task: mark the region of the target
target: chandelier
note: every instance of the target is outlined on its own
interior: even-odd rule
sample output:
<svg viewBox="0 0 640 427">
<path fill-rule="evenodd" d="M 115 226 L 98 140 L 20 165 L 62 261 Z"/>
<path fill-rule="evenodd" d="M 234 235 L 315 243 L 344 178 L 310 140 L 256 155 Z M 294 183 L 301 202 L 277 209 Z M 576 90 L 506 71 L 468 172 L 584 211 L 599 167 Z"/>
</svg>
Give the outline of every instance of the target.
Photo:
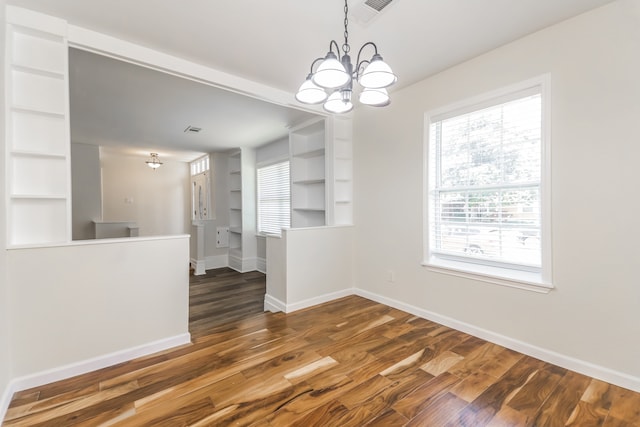
<svg viewBox="0 0 640 427">
<path fill-rule="evenodd" d="M 160 167 L 163 163 L 160 161 L 159 156 L 157 153 L 150 153 L 151 158 L 145 162 L 149 167 L 155 170 L 156 169 Z"/>
<path fill-rule="evenodd" d="M 352 97 L 353 89 L 353 82 L 357 81 L 363 89 L 359 96 L 359 102 L 363 104 L 380 107 L 389 105 L 390 99 L 386 88 L 397 81 L 397 77 L 383 60 L 382 56 L 378 53 L 377 46 L 372 42 L 365 43 L 358 52 L 355 69 L 349 56 L 350 48 L 348 41 L 348 4 L 345 0 L 344 13 L 344 43 L 342 47 L 343 54 L 339 61 L 340 49 L 335 40 L 331 40 L 329 50 L 324 58 L 317 58 L 312 62 L 310 72 L 296 94 L 296 100 L 306 104 L 318 104 L 322 103 L 325 110 L 332 113 L 346 113 L 353 109 Z M 374 48 L 374 53 L 370 60 L 359 60 L 363 51 L 368 45 Z M 314 73 L 314 67 L 318 64 L 317 68 Z"/>
</svg>

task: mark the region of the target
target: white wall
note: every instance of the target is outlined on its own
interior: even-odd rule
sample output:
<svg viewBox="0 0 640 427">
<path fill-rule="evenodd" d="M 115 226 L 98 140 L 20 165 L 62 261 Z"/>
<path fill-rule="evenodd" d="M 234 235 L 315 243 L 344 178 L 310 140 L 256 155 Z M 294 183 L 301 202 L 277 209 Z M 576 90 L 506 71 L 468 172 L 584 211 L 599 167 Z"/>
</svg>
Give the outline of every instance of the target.
<svg viewBox="0 0 640 427">
<path fill-rule="evenodd" d="M 354 277 L 353 262 L 353 226 L 336 226 L 332 227 L 324 227 L 284 229 L 281 238 L 267 237 L 267 294 L 265 298 L 265 308 L 274 311 L 280 310 L 290 312 L 351 294 L 353 290 Z"/>
<path fill-rule="evenodd" d="M 71 143 L 72 207 L 72 240 L 79 240 L 91 239 L 95 237 L 93 220 L 102 220 L 101 174 L 100 167 L 100 152 L 98 146 L 79 143 Z"/>
<path fill-rule="evenodd" d="M 261 146 L 256 149 L 256 166 L 267 165 L 274 162 L 288 160 L 289 158 L 289 139 L 287 137 Z"/>
<path fill-rule="evenodd" d="M 640 128 L 636 125 L 640 114 L 640 0 L 622 0 L 543 30 L 394 93 L 392 106 L 382 110 L 359 108 L 355 116 L 355 163 L 356 282 L 359 289 L 552 352 L 612 370 L 640 388 L 640 284 L 637 269 L 640 258 L 640 234 L 637 221 L 640 210 L 638 163 L 640 156 Z M 422 255 L 423 145 L 424 112 L 545 73 L 551 73 L 553 279 L 557 289 L 545 295 L 430 272 L 420 265 Z M 395 272 L 396 283 L 387 283 L 388 270 Z"/>
<path fill-rule="evenodd" d="M 10 306 L 8 302 L 8 284 L 6 255 L 7 257 L 6 244 L 5 189 L 5 185 L 0 185 L 0 418 L 4 412 L 3 405 L 8 404 L 8 385 L 11 378 L 11 362 L 9 328 L 9 314 Z M 5 0 L 0 0 L 0 82 L 4 82 L 5 60 Z M 0 132 L 0 176 L 5 176 L 5 136 L 4 132 Z M 4 84 L 0 84 L 0 129 L 4 129 L 5 117 L 5 97 Z"/>
<path fill-rule="evenodd" d="M 9 250 L 9 275 L 10 286 L 9 304 L 20 309 L 13 310 L 11 319 L 13 362 L 13 377 L 21 377 L 63 367 L 171 337 L 188 335 L 188 236 L 173 236 L 168 238 L 95 240 L 67 246 Z"/>
<path fill-rule="evenodd" d="M 188 163 L 161 158 L 164 165 L 154 171 L 145 165 L 146 158 L 121 154 L 116 151 L 101 148 L 102 179 L 103 191 L 103 221 L 134 221 L 138 223 L 140 236 L 147 236 L 189 234 L 191 219 L 190 215 L 191 199 L 189 184 L 190 174 Z M 126 203 L 127 198 L 133 203 Z"/>
</svg>

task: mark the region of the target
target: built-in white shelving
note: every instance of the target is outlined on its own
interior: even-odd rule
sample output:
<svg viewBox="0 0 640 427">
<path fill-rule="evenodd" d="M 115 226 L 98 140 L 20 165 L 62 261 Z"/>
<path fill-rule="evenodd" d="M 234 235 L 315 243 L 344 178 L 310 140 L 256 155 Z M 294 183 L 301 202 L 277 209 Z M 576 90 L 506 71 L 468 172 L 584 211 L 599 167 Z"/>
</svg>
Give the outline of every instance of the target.
<svg viewBox="0 0 640 427">
<path fill-rule="evenodd" d="M 242 148 L 228 153 L 229 187 L 229 267 L 241 272 L 255 270 L 256 258 L 255 214 L 256 216 L 255 201 L 255 153 L 253 149 Z"/>
<path fill-rule="evenodd" d="M 292 212 L 291 219 L 293 228 L 319 226 L 326 225 L 326 172 L 325 157 L 326 153 L 325 134 L 325 119 L 320 119 L 310 123 L 304 124 L 291 130 L 289 138 L 290 144 L 291 188 L 291 200 Z"/>
<path fill-rule="evenodd" d="M 349 117 L 330 116 L 294 127 L 290 133 L 291 187 L 292 207 L 292 228 L 328 225 L 345 225 L 352 224 L 353 211 L 352 172 L 352 123 Z"/>
<path fill-rule="evenodd" d="M 66 37 L 66 23 L 55 18 L 48 17 L 46 24 L 31 29 L 31 23 L 45 20 L 42 15 L 7 7 L 7 77 L 8 81 L 6 99 L 6 162 L 8 247 L 65 242 L 71 240 L 71 206 L 68 77 L 68 49 Z"/>
<path fill-rule="evenodd" d="M 328 124 L 328 136 L 327 140 L 331 142 L 327 146 L 328 155 L 331 159 L 328 163 L 331 171 L 327 173 L 331 180 L 330 189 L 330 194 L 328 198 L 331 202 L 329 208 L 329 216 L 331 225 L 348 225 L 353 223 L 353 160 L 352 137 L 352 119 L 344 116 L 333 116 Z"/>
</svg>

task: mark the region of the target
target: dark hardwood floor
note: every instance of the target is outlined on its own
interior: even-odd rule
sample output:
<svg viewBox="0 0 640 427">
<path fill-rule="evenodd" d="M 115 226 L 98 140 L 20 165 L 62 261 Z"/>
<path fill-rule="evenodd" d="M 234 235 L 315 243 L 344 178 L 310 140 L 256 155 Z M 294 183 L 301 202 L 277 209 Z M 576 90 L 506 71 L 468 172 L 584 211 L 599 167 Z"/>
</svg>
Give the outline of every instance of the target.
<svg viewBox="0 0 640 427">
<path fill-rule="evenodd" d="M 208 334 L 211 329 L 222 324 L 240 320 L 252 315 L 262 313 L 264 309 L 264 298 L 266 291 L 266 276 L 258 271 L 241 274 L 229 268 L 221 268 L 206 271 L 206 275 L 190 276 L 189 319 L 189 331 L 194 339 Z"/>
<path fill-rule="evenodd" d="M 529 357 L 466 334 L 359 297 L 352 296 L 290 314 L 256 313 L 233 321 L 233 315 L 221 316 L 217 326 L 201 317 L 208 300 L 201 285 L 207 278 L 195 278 L 192 291 L 203 311 L 193 310 L 192 317 L 198 324 L 191 344 L 62 381 L 14 394 L 4 426 L 304 426 L 574 426 L 640 427 L 640 394 Z M 225 293 L 238 277 L 230 271 L 218 271 L 209 276 Z M 259 275 L 240 275 L 250 286 Z"/>
</svg>

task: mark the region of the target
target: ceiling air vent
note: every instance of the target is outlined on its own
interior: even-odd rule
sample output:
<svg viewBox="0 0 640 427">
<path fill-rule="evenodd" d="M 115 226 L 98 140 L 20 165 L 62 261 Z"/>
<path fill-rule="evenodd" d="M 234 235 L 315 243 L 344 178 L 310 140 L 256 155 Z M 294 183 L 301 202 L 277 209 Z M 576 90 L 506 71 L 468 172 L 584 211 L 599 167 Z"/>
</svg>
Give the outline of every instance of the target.
<svg viewBox="0 0 640 427">
<path fill-rule="evenodd" d="M 184 131 L 186 133 L 198 133 L 202 130 L 201 128 L 189 125 L 189 126 L 186 127 Z"/>
<path fill-rule="evenodd" d="M 367 0 L 363 3 L 365 4 L 378 12 L 381 12 L 387 5 L 391 3 L 392 0 Z"/>
<path fill-rule="evenodd" d="M 399 0 L 359 0 L 350 7 L 350 15 L 358 22 L 362 24 L 368 24 L 375 18 L 380 15 L 385 8 L 393 2 L 397 3 Z"/>
</svg>

